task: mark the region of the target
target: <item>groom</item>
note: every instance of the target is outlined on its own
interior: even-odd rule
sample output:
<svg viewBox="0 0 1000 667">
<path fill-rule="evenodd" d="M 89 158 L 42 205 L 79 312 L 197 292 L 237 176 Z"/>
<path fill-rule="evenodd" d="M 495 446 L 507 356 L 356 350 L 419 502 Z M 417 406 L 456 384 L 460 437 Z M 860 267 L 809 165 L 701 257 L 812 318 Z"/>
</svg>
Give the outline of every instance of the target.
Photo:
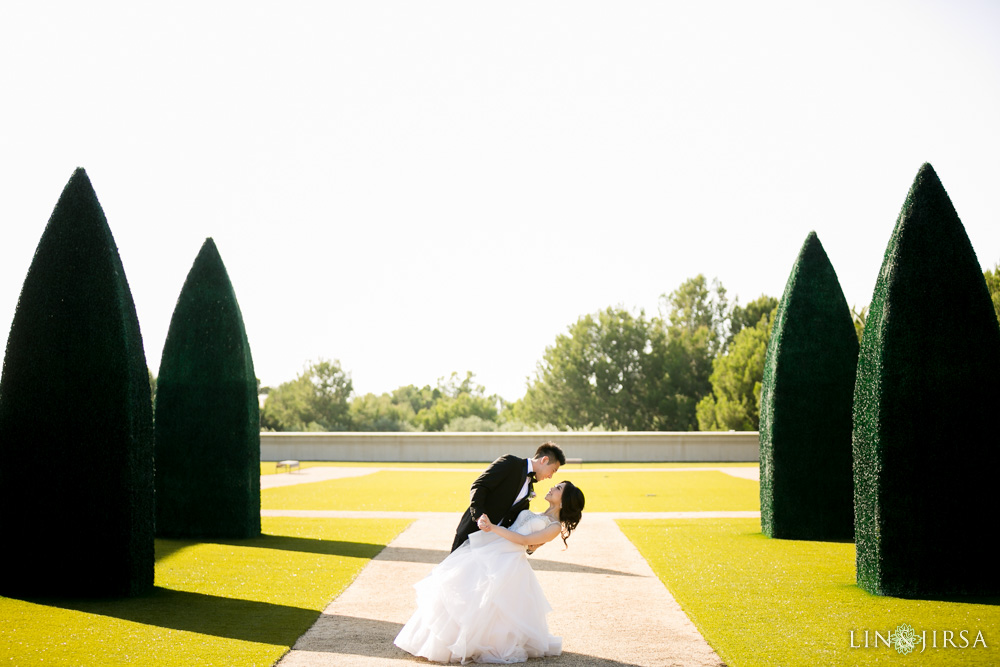
<svg viewBox="0 0 1000 667">
<path fill-rule="evenodd" d="M 471 487 L 471 504 L 459 522 L 451 551 L 455 551 L 474 532 L 478 530 L 477 522 L 481 514 L 487 514 L 493 523 L 508 528 L 521 511 L 528 508 L 534 482 L 551 478 L 565 461 L 564 452 L 553 442 L 549 441 L 540 445 L 532 459 L 524 459 L 508 454 L 495 460 L 476 480 Z"/>
</svg>

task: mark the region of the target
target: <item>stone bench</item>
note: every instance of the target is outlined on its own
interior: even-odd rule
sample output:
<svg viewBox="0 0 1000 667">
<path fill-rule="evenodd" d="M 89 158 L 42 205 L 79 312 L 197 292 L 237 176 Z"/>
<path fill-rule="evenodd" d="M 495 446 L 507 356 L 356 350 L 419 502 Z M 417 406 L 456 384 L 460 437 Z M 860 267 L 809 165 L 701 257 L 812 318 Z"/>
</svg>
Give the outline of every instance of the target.
<svg viewBox="0 0 1000 667">
<path fill-rule="evenodd" d="M 276 463 L 276 473 L 280 472 L 282 467 L 286 468 L 287 472 L 291 473 L 293 469 L 300 470 L 300 462 L 297 460 L 284 460 Z"/>
</svg>

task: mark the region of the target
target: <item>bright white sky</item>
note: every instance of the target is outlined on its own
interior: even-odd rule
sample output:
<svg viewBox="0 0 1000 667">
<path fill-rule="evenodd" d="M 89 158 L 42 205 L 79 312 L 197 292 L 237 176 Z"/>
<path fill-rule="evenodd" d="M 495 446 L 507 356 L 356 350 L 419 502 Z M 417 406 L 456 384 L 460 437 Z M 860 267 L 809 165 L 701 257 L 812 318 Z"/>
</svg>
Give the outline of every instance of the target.
<svg viewBox="0 0 1000 667">
<path fill-rule="evenodd" d="M 137 308 L 149 366 L 156 372 L 177 294 L 205 237 L 214 236 L 239 298 L 258 375 L 266 385 L 291 380 L 311 358 L 339 358 L 360 393 L 431 383 L 453 371 L 473 370 L 488 392 L 517 400 L 546 347 L 578 317 L 615 304 L 656 314 L 658 297 L 698 273 L 717 278 L 744 303 L 764 293 L 779 297 L 807 232 L 818 231 L 850 304 L 867 305 L 900 206 L 921 162 L 931 161 L 949 192 L 984 268 L 1000 262 L 1000 2 L 955 0 L 894 2 L 584 2 L 199 2 L 5 2 L 0 9 L 0 328 L 7 332 L 34 249 L 62 189 L 77 165 L 87 169 L 116 239 Z"/>
</svg>

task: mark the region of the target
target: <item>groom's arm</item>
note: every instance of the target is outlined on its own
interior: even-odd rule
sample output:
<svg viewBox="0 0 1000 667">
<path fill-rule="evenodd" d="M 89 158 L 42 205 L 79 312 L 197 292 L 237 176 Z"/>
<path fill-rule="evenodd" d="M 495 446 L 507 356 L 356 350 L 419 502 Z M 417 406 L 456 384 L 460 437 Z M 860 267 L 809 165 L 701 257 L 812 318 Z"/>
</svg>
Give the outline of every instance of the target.
<svg viewBox="0 0 1000 667">
<path fill-rule="evenodd" d="M 470 490 L 470 508 L 471 518 L 475 523 L 485 511 L 485 507 L 489 497 L 505 480 L 512 476 L 520 476 L 520 465 L 524 465 L 523 461 L 508 455 L 495 460 L 473 483 Z"/>
</svg>

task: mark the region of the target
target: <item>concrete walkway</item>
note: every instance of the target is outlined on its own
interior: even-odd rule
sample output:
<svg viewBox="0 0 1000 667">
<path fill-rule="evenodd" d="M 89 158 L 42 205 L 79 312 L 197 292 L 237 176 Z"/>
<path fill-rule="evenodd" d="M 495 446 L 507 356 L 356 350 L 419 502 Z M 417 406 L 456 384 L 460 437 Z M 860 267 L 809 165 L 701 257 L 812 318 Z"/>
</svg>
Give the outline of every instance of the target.
<svg viewBox="0 0 1000 667">
<path fill-rule="evenodd" d="M 529 559 L 554 610 L 549 617 L 550 631 L 564 639 L 564 655 L 531 663 L 588 667 L 635 667 L 677 665 L 723 665 L 609 514 L 589 513 L 569 541 L 570 547 L 564 551 L 559 539 L 547 544 Z M 454 512 L 423 515 L 372 560 L 351 586 L 330 604 L 317 621 L 278 664 L 282 667 L 372 667 L 384 665 L 429 664 L 396 648 L 391 641 L 415 609 L 414 585 L 447 555 L 456 521 Z"/>
<path fill-rule="evenodd" d="M 554 610 L 548 618 L 550 632 L 564 639 L 561 657 L 529 661 L 533 664 L 603 667 L 725 666 L 617 525 L 615 519 L 760 517 L 760 512 L 697 512 L 615 513 L 588 512 L 565 551 L 559 538 L 545 545 L 529 559 Z M 370 667 L 432 663 L 405 653 L 393 644 L 394 637 L 416 608 L 414 585 L 448 554 L 458 516 L 453 512 L 385 512 L 290 510 L 262 510 L 262 516 L 345 518 L 409 518 L 415 521 L 364 568 L 355 581 L 325 609 L 317 621 L 278 663 L 280 667 Z M 262 476 L 262 488 L 371 474 L 380 470 L 427 472 L 438 468 L 314 467 L 296 473 Z M 671 471 L 716 470 L 747 479 L 758 479 L 758 467 L 707 467 L 666 468 Z M 572 470 L 573 474 L 595 472 L 629 472 L 630 468 Z M 267 477 L 283 478 L 265 485 Z M 473 472 L 466 468 L 440 468 Z"/>
</svg>

